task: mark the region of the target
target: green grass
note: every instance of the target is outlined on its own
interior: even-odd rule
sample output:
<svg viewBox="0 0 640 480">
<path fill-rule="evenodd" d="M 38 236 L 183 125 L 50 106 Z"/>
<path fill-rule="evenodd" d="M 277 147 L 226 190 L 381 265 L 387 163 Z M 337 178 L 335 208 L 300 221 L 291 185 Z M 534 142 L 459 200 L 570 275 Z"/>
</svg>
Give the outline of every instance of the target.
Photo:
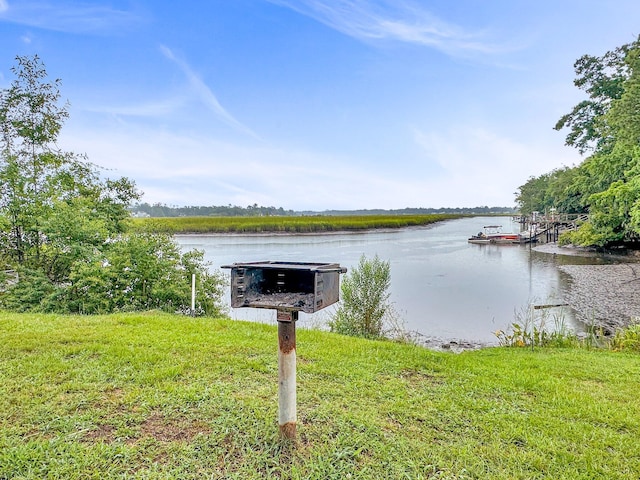
<svg viewBox="0 0 640 480">
<path fill-rule="evenodd" d="M 298 445 L 283 444 L 277 436 L 277 333 L 273 326 L 227 320 L 195 319 L 152 312 L 92 317 L 0 314 L 0 479 L 221 478 L 372 479 L 636 479 L 640 477 L 640 357 L 636 354 L 584 349 L 534 349 L 495 348 L 457 354 L 435 352 L 411 345 L 358 339 L 312 330 L 298 330 Z"/>
<path fill-rule="evenodd" d="M 402 228 L 412 226 L 422 226 L 449 219 L 459 218 L 463 215 L 433 214 L 431 215 L 377 215 L 355 216 L 295 216 L 245 217 L 176 217 L 154 218 L 134 218 L 130 220 L 132 226 L 137 229 L 150 229 L 154 231 L 169 233 L 268 233 L 307 233 L 318 232 L 351 231 L 386 228 Z"/>
</svg>

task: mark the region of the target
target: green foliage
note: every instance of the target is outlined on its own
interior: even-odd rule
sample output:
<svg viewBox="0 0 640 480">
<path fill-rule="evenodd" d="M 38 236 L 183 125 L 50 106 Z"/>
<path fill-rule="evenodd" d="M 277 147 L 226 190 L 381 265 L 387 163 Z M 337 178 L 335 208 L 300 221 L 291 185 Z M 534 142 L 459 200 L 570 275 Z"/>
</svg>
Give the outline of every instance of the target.
<svg viewBox="0 0 640 480">
<path fill-rule="evenodd" d="M 165 204 L 158 203 L 151 205 L 147 203 L 136 203 L 131 209 L 135 217 L 205 217 L 209 216 L 222 217 L 233 217 L 244 216 L 248 217 L 283 216 L 360 216 L 383 215 L 430 215 L 434 214 L 469 215 L 516 214 L 513 208 L 504 206 L 452 207 L 428 208 L 421 207 L 415 208 L 391 209 L 333 210 L 327 210 L 320 213 L 311 211 L 301 212 L 290 210 L 285 210 L 281 207 L 263 207 L 256 204 L 243 207 L 230 205 L 222 206 L 169 206 Z"/>
<path fill-rule="evenodd" d="M 609 241 L 609 236 L 605 233 L 597 232 L 591 222 L 586 222 L 577 228 L 577 230 L 569 231 L 562 233 L 558 239 L 558 243 L 560 246 L 567 245 L 590 246 L 596 246 L 601 247 L 606 245 Z"/>
<path fill-rule="evenodd" d="M 41 270 L 35 270 L 24 267 L 19 267 L 17 273 L 20 280 L 8 286 L 0 297 L 0 308 L 18 312 L 27 312 L 36 308 L 45 311 L 49 310 L 50 300 L 56 294 L 56 288 Z"/>
<path fill-rule="evenodd" d="M 182 254 L 173 240 L 166 235 L 146 233 L 126 233 L 107 243 L 105 247 L 71 264 L 71 271 L 64 284 L 55 283 L 41 271 L 22 269 L 18 271 L 20 282 L 6 288 L 0 297 L 0 308 L 17 311 L 30 311 L 96 314 L 118 311 L 132 311 L 158 309 L 170 312 L 191 313 L 191 274 L 197 274 L 196 314 L 218 316 L 226 312 L 221 300 L 225 283 L 222 274 L 212 274 L 208 272 L 208 263 L 203 261 L 203 251 L 193 251 Z"/>
<path fill-rule="evenodd" d="M 57 137 L 68 114 L 65 106 L 59 106 L 59 80 L 47 82 L 45 69 L 39 57 L 18 57 L 18 65 L 11 70 L 17 76 L 8 89 L 0 91 L 0 262 L 16 274 L 5 278 L 0 287 L 0 308 L 21 311 L 96 313 L 150 309 L 189 312 L 190 308 L 191 275 L 196 274 L 200 284 L 195 314 L 221 315 L 222 275 L 209 273 L 201 252 L 181 253 L 176 243 L 167 235 L 144 232 L 128 233 L 129 204 L 140 197 L 133 182 L 127 178 L 111 179 L 101 177 L 98 168 L 81 156 L 59 150 L 56 146 Z"/>
<path fill-rule="evenodd" d="M 566 138 L 566 144 L 577 148 L 582 153 L 589 151 L 599 152 L 606 151 L 611 144 L 612 137 L 606 116 L 609 110 L 616 100 L 620 99 L 627 88 L 626 83 L 630 74 L 629 66 L 626 60 L 629 52 L 640 45 L 640 38 L 632 43 L 624 45 L 606 53 L 601 57 L 585 55 L 576 61 L 574 66 L 577 77 L 574 81 L 574 85 L 588 93 L 588 99 L 581 102 L 559 120 L 555 126 L 556 131 L 569 127 L 569 132 Z"/>
<path fill-rule="evenodd" d="M 510 327 L 507 331 L 499 330 L 495 332 L 500 345 L 512 347 L 566 347 L 575 346 L 579 343 L 576 335 L 567 328 L 562 313 L 556 314 L 549 314 L 547 309 L 536 310 L 532 307 L 529 307 L 516 314 L 516 321 L 512 323 Z"/>
<path fill-rule="evenodd" d="M 604 246 L 623 243 L 638 243 L 640 239 L 640 115 L 638 107 L 640 103 L 640 37 L 633 42 L 617 48 L 601 57 L 583 56 L 576 63 L 576 85 L 587 93 L 590 98 L 579 104 L 556 124 L 557 129 L 570 128 L 566 143 L 576 147 L 583 153 L 587 151 L 593 152 L 579 166 L 532 178 L 519 188 L 517 199 L 523 213 L 553 207 L 563 213 L 590 213 L 590 224 L 581 226 L 580 231 L 566 234 L 562 241 L 584 246 Z"/>
<path fill-rule="evenodd" d="M 499 330 L 494 332 L 501 346 L 514 347 L 539 347 L 564 348 L 568 347 L 575 348 L 601 348 L 616 351 L 624 351 L 640 353 L 640 324 L 638 320 L 625 327 L 617 328 L 612 336 L 605 335 L 602 328 L 592 326 L 584 336 L 578 336 L 566 326 L 562 315 L 548 315 L 544 310 L 537 315 L 534 309 L 529 308 L 516 315 L 516 321 L 512 323 L 507 331 Z"/>
<path fill-rule="evenodd" d="M 372 259 L 367 259 L 364 254 L 360 258 L 358 266 L 352 269 L 343 277 L 341 285 L 341 303 L 329 324 L 331 331 L 341 334 L 371 338 L 385 338 L 385 328 L 395 314 L 389 301 L 390 293 L 390 263 L 379 259 L 377 255 Z"/>
<path fill-rule="evenodd" d="M 617 351 L 625 351 L 640 352 L 640 324 L 635 323 L 625 328 L 617 329 L 609 343 L 612 350 Z"/>
<path fill-rule="evenodd" d="M 583 213 L 586 207 L 580 203 L 582 196 L 577 183 L 578 169 L 574 167 L 563 167 L 537 177 L 530 177 L 526 183 L 519 187 L 516 193 L 516 202 L 521 213 L 530 215 L 533 211 L 544 212 L 552 208 L 564 213 Z"/>
</svg>

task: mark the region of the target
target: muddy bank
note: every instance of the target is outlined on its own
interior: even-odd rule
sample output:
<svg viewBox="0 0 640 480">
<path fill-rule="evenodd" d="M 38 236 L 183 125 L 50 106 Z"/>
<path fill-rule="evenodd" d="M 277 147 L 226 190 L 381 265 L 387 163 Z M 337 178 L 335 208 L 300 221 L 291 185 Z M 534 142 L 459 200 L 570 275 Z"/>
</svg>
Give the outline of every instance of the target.
<svg viewBox="0 0 640 480">
<path fill-rule="evenodd" d="M 565 265 L 559 266 L 560 270 L 569 276 L 569 287 L 566 293 L 566 300 L 576 313 L 576 318 L 585 324 L 601 327 L 609 331 L 613 331 L 617 328 L 625 326 L 640 319 L 640 264 L 633 263 L 598 265 Z"/>
<path fill-rule="evenodd" d="M 588 326 L 602 327 L 606 332 L 613 332 L 617 328 L 626 326 L 635 321 L 640 321 L 640 264 L 637 252 L 620 252 L 605 254 L 591 250 L 572 247 L 559 247 L 554 244 L 547 244 L 536 247 L 537 251 L 557 255 L 564 255 L 594 258 L 594 262 L 606 260 L 605 264 L 558 265 L 559 270 L 567 275 L 568 287 L 564 293 L 564 299 L 574 311 L 577 320 Z"/>
</svg>

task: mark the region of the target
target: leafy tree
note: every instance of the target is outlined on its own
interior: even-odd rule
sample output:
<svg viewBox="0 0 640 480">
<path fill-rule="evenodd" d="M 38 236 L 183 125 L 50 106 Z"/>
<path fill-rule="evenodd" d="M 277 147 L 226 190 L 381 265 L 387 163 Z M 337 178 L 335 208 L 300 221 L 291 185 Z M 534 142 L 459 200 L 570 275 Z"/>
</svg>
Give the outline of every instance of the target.
<svg viewBox="0 0 640 480">
<path fill-rule="evenodd" d="M 0 284 L 0 308 L 24 311 L 30 310 L 89 313 L 160 308 L 172 311 L 187 311 L 190 307 L 191 274 L 197 274 L 204 291 L 198 297 L 198 311 L 208 314 L 220 314 L 222 276 L 209 274 L 201 252 L 182 253 L 170 237 L 149 233 L 128 233 L 126 225 L 131 202 L 140 198 L 133 182 L 127 178 L 103 179 L 98 168 L 83 157 L 57 148 L 56 141 L 68 114 L 67 105 L 60 106 L 59 80 L 48 82 L 44 66 L 37 56 L 25 57 L 17 56 L 17 65 L 12 70 L 16 77 L 9 88 L 0 92 L 0 261 L 17 272 L 19 281 Z"/>
<path fill-rule="evenodd" d="M 609 148 L 613 139 L 609 130 L 606 115 L 615 100 L 620 99 L 625 89 L 625 83 L 630 75 L 629 64 L 625 61 L 629 51 L 640 46 L 640 37 L 633 42 L 625 45 L 604 54 L 600 57 L 585 55 L 578 59 L 574 65 L 577 77 L 574 81 L 574 85 L 588 93 L 588 99 L 584 100 L 574 107 L 571 112 L 561 117 L 555 126 L 556 131 L 569 127 L 569 132 L 566 138 L 566 144 L 577 148 L 582 153 L 589 151 L 598 152 Z"/>
<path fill-rule="evenodd" d="M 576 167 L 564 167 L 536 177 L 530 177 L 526 183 L 519 187 L 516 193 L 516 202 L 521 213 L 528 214 L 534 211 L 544 212 L 551 208 L 555 208 L 559 211 L 566 213 L 581 213 L 585 212 L 585 206 L 581 204 L 582 195 L 577 179 L 579 171 Z"/>
<path fill-rule="evenodd" d="M 615 243 L 640 242 L 640 37 L 633 42 L 622 46 L 600 57 L 585 55 L 576 62 L 576 86 L 586 91 L 589 98 L 579 104 L 556 124 L 557 130 L 568 126 L 567 144 L 577 147 L 581 153 L 591 151 L 590 155 L 579 166 L 561 173 L 559 177 L 553 178 L 553 173 L 537 178 L 531 179 L 521 187 L 517 200 L 523 208 L 530 208 L 529 201 L 537 206 L 550 204 L 564 212 L 584 210 L 590 214 L 590 220 L 576 232 L 566 234 L 562 240 L 582 245 L 596 245 L 603 246 Z"/>
<path fill-rule="evenodd" d="M 582 242 L 598 245 L 635 241 L 640 237 L 640 225 L 638 215 L 640 209 L 640 46 L 626 51 L 626 55 L 624 60 L 629 76 L 623 85 L 623 93 L 612 104 L 605 117 L 613 139 L 611 150 L 593 155 L 584 162 L 583 169 L 587 174 L 589 187 L 587 200 L 590 206 L 591 224 L 587 230 L 593 234 L 589 236 L 582 233 Z"/>
<path fill-rule="evenodd" d="M 352 269 L 343 279 L 341 285 L 341 303 L 329 325 L 332 331 L 343 334 L 371 338 L 380 338 L 384 336 L 385 322 L 393 312 L 389 302 L 390 274 L 390 263 L 379 259 L 377 255 L 371 261 L 362 255 L 356 268 Z"/>
</svg>

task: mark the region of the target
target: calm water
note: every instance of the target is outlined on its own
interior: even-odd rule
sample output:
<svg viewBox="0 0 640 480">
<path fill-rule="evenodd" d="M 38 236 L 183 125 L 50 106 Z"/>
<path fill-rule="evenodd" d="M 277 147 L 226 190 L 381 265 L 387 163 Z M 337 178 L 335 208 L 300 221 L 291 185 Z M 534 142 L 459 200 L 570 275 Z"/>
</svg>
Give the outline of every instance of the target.
<svg viewBox="0 0 640 480">
<path fill-rule="evenodd" d="M 477 217 L 444 222 L 428 227 L 379 232 L 312 235 L 181 235 L 175 238 L 184 249 L 203 249 L 214 270 L 231 263 L 273 260 L 281 261 L 336 262 L 348 268 L 356 266 L 361 255 L 372 257 L 376 254 L 391 265 L 391 299 L 408 329 L 417 331 L 429 337 L 489 342 L 495 342 L 494 330 L 507 328 L 531 303 L 542 304 L 561 303 L 567 280 L 557 268 L 558 263 L 593 263 L 593 259 L 552 255 L 533 251 L 528 246 L 512 245 L 477 245 L 468 243 L 467 238 L 481 230 L 484 225 L 495 224 L 497 219 Z M 230 311 L 233 318 L 261 321 L 275 321 L 275 311 L 244 308 Z M 318 324 L 324 322 L 335 306 L 312 315 L 299 314 L 301 324 Z M 505 232 L 517 231 L 518 225 L 511 223 L 509 218 L 499 219 Z M 570 326 L 580 330 L 574 323 L 571 311 L 563 308 L 561 312 Z"/>
</svg>

